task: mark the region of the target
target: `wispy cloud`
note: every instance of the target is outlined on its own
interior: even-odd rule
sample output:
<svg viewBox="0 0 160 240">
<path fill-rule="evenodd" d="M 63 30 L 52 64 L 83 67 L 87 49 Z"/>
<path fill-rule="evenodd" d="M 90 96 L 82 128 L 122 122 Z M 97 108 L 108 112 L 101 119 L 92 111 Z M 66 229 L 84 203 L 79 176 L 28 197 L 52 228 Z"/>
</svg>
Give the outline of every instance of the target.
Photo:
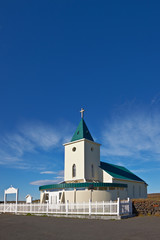
<svg viewBox="0 0 160 240">
<path fill-rule="evenodd" d="M 40 180 L 34 181 L 29 184 L 33 185 L 37 185 L 38 186 L 52 184 L 56 184 L 60 182 L 59 180 L 52 180 L 47 179 L 43 180 Z"/>
<path fill-rule="evenodd" d="M 72 125 L 66 123 L 64 127 L 60 125 L 55 127 L 48 124 L 44 124 L 35 122 L 37 123 L 30 123 L 24 124 L 17 128 L 11 133 L 6 133 L 0 136 L 0 165 L 5 165 L 11 167 L 24 169 L 35 168 L 41 169 L 46 170 L 44 167 L 45 166 L 44 161 L 39 160 L 36 164 L 36 157 L 42 157 L 43 155 L 47 156 L 47 153 L 53 152 L 54 150 L 58 151 L 63 149 L 62 145 L 66 140 L 71 138 L 72 130 Z M 34 156 L 34 161 L 32 160 Z"/>
<path fill-rule="evenodd" d="M 107 122 L 105 127 L 105 131 L 103 131 L 103 145 L 101 153 L 103 156 L 110 157 L 118 157 L 120 161 L 122 157 L 126 159 L 135 161 L 135 159 L 141 161 L 156 161 L 160 161 L 160 114 L 156 113 L 153 114 L 136 112 L 135 114 L 124 115 L 123 117 L 115 117 L 113 121 Z"/>
<path fill-rule="evenodd" d="M 57 147 L 60 142 L 63 138 L 62 133 L 57 131 L 57 129 L 50 126 L 47 126 L 40 124 L 33 125 L 35 124 L 31 125 L 28 125 L 24 126 L 20 129 L 20 132 L 25 139 L 28 139 L 34 148 L 39 147 L 44 150 L 49 150 L 49 149 Z"/>
<path fill-rule="evenodd" d="M 42 171 L 44 172 L 40 172 L 40 174 L 56 174 L 56 172 L 52 171 Z"/>
<path fill-rule="evenodd" d="M 135 169 L 132 170 L 130 170 L 136 174 L 137 173 L 144 173 L 151 172 L 149 173 L 153 172 L 160 171 L 160 167 L 155 167 L 157 168 L 148 168 L 150 169 L 146 168 L 142 169 L 141 168 L 139 169 L 133 170 Z"/>
<path fill-rule="evenodd" d="M 160 103 L 160 93 L 156 95 L 151 101 L 151 105 L 156 105 Z"/>
<path fill-rule="evenodd" d="M 32 185 L 39 185 L 37 186 L 51 184 L 56 184 L 64 181 L 64 172 L 62 169 L 61 171 L 55 172 L 56 177 L 55 175 L 54 179 L 46 179 L 42 180 L 44 179 L 40 180 L 37 180 L 30 183 Z M 45 171 L 48 172 L 50 171 Z"/>
</svg>

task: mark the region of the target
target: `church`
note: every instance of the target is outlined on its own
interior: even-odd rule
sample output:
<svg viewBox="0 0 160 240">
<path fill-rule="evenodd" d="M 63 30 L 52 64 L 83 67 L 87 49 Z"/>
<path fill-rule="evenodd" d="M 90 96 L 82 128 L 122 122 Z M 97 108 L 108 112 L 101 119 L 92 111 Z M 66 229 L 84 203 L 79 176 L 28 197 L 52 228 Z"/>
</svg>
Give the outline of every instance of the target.
<svg viewBox="0 0 160 240">
<path fill-rule="evenodd" d="M 57 184 L 45 185 L 39 187 L 40 193 L 40 202 L 43 203 L 48 202 L 51 204 L 64 203 L 67 201 L 70 203 L 79 203 L 92 201 L 93 202 L 97 202 L 115 200 L 119 197 L 121 200 L 129 198 L 133 199 L 138 198 L 147 198 L 147 186 L 146 182 L 130 171 L 127 168 L 113 164 L 100 161 L 100 148 L 101 144 L 95 142 L 84 120 L 84 109 L 81 109 L 81 119 L 79 124 L 70 142 L 64 144 L 64 182 Z"/>
</svg>

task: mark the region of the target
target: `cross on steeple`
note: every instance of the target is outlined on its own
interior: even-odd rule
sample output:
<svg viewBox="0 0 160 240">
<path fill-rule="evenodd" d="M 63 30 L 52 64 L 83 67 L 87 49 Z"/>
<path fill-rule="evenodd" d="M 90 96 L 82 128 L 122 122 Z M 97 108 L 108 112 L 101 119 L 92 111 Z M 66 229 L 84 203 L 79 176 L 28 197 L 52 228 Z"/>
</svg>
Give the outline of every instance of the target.
<svg viewBox="0 0 160 240">
<path fill-rule="evenodd" d="M 83 120 L 84 115 L 84 111 L 85 111 L 82 107 L 80 113 L 81 111 L 81 117 Z"/>
</svg>

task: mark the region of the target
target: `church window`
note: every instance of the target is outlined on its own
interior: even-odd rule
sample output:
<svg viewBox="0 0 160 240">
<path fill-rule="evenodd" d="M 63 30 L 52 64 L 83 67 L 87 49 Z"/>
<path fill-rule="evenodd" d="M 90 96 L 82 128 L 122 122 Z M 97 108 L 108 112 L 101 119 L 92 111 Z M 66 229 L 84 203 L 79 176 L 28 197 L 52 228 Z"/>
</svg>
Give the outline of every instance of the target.
<svg viewBox="0 0 160 240">
<path fill-rule="evenodd" d="M 79 131 L 78 130 L 77 135 L 79 135 Z"/>
<path fill-rule="evenodd" d="M 94 167 L 92 163 L 91 168 L 91 172 L 93 178 L 94 176 Z"/>
<path fill-rule="evenodd" d="M 76 151 L 76 147 L 73 147 L 72 150 L 74 153 Z"/>
<path fill-rule="evenodd" d="M 91 151 L 95 150 L 93 149 L 95 148 L 91 147 Z"/>
<path fill-rule="evenodd" d="M 73 164 L 72 169 L 72 177 L 76 177 L 76 166 L 77 165 Z"/>
</svg>

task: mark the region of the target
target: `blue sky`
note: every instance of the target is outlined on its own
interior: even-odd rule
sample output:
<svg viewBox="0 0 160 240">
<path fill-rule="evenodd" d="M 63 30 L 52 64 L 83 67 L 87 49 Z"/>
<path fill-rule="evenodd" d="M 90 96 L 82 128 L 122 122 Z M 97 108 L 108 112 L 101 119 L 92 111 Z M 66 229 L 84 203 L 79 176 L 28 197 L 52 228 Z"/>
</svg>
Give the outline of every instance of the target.
<svg viewBox="0 0 160 240">
<path fill-rule="evenodd" d="M 3 200 L 3 191 L 11 185 L 19 188 L 21 201 L 29 193 L 35 198 L 39 198 L 38 185 L 59 182 L 63 179 L 64 153 L 62 144 L 70 140 L 80 120 L 80 108 L 85 107 L 85 121 L 94 139 L 101 144 L 101 160 L 125 166 L 149 183 L 148 192 L 159 192 L 160 170 L 160 74 L 159 66 L 160 54 L 160 30 L 159 1 L 96 1 L 92 0 L 78 1 L 17 1 L 0 1 L 0 150 L 0 200 Z"/>
</svg>

